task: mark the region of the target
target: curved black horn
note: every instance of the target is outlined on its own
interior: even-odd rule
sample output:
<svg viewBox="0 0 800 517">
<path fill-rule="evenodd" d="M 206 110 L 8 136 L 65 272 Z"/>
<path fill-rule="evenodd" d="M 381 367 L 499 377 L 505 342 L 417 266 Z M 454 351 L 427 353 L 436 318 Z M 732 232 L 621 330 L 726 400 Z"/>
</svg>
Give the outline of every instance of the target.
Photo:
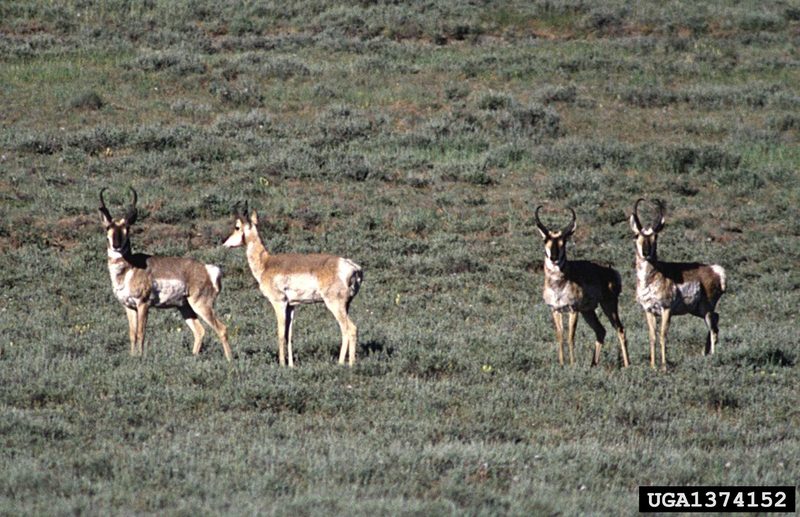
<svg viewBox="0 0 800 517">
<path fill-rule="evenodd" d="M 103 196 L 104 191 L 108 189 L 103 187 L 100 191 L 99 196 L 101 205 L 99 208 L 99 210 L 104 217 L 111 222 L 112 218 L 110 213 L 105 204 Z"/>
<path fill-rule="evenodd" d="M 539 210 L 544 206 L 540 205 L 535 209 L 534 218 L 535 216 L 535 223 L 539 230 L 546 235 L 549 235 L 549 231 L 546 226 L 542 223 L 539 217 Z"/>
<path fill-rule="evenodd" d="M 130 187 L 130 191 L 132 192 L 133 198 L 132 202 L 127 211 L 125 217 L 127 224 L 132 225 L 136 220 L 138 213 L 138 209 L 137 211 L 136 205 L 138 198 L 137 193 L 133 187 Z"/>
<path fill-rule="evenodd" d="M 576 215 L 575 211 L 571 208 L 567 209 L 570 210 L 571 214 L 571 220 L 561 231 L 562 235 L 567 235 L 571 233 L 572 230 L 573 232 L 574 225 L 576 221 Z"/>
<path fill-rule="evenodd" d="M 640 232 L 642 229 L 642 225 L 638 215 L 638 206 L 640 202 L 645 201 L 644 198 L 639 198 L 635 203 L 633 213 L 632 215 L 637 228 Z"/>
</svg>

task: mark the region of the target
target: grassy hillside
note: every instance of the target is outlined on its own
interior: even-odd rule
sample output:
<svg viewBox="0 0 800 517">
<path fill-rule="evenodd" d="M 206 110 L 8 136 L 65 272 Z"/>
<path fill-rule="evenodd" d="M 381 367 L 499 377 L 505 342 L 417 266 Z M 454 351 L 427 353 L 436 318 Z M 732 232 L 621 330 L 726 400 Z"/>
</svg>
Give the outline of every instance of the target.
<svg viewBox="0 0 800 517">
<path fill-rule="evenodd" d="M 800 10 L 792 2 L 604 2 L 602 8 L 580 0 L 397 3 L 389 2 L 214 2 L 210 0 L 6 1 L 0 3 L 0 418 L 0 513 L 258 513 L 288 515 L 347 514 L 517 514 L 634 513 L 640 484 L 799 484 L 800 474 L 797 309 L 800 304 Z M 217 307 L 228 327 L 235 358 L 229 365 L 210 330 L 201 357 L 191 357 L 191 335 L 176 311 L 151 312 L 146 358 L 129 358 L 125 315 L 111 291 L 96 193 L 107 186 L 111 212 L 123 210 L 130 185 L 139 191 L 140 218 L 133 235 L 134 250 L 193 257 L 222 267 L 225 275 Z M 322 306 L 300 308 L 294 334 L 298 368 L 278 368 L 273 310 L 258 292 L 242 252 L 219 246 L 232 228 L 231 206 L 242 199 L 259 210 L 264 243 L 272 252 L 330 252 L 351 258 L 363 266 L 366 278 L 351 313 L 361 332 L 356 367 L 338 367 L 339 330 Z M 659 249 L 662 259 L 716 262 L 728 271 L 728 291 L 720 302 L 721 342 L 717 356 L 702 357 L 706 326 L 698 318 L 678 317 L 671 327 L 668 374 L 649 370 L 646 324 L 634 296 L 633 243 L 626 219 L 637 197 L 663 197 L 669 209 Z M 584 322 L 578 324 L 578 366 L 558 368 L 549 313 L 541 299 L 543 252 L 532 214 L 539 203 L 553 225 L 566 221 L 565 206 L 578 212 L 578 228 L 568 256 L 609 261 L 623 274 L 622 319 L 627 328 L 632 367 L 622 372 L 611 331 L 598 368 L 590 369 L 593 335 Z"/>
</svg>

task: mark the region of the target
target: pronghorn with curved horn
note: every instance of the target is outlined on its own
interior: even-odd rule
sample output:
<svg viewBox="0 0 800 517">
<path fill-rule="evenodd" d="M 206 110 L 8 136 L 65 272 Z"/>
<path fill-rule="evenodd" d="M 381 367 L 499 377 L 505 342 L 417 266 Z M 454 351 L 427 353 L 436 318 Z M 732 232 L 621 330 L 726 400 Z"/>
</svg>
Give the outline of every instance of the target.
<svg viewBox="0 0 800 517">
<path fill-rule="evenodd" d="M 339 323 L 342 336 L 339 363 L 344 364 L 346 356 L 349 356 L 349 366 L 355 363 L 357 339 L 357 328 L 349 316 L 350 304 L 358 292 L 363 279 L 362 268 L 349 259 L 327 254 L 270 254 L 265 248 L 258 233 L 258 215 L 254 209 L 248 216 L 247 203 L 242 211 L 238 204 L 234 207 L 235 224 L 233 232 L 224 243 L 225 247 L 232 248 L 245 246 L 248 264 L 262 294 L 270 301 L 277 319 L 278 345 L 278 356 L 280 365 L 285 365 L 287 348 L 289 368 L 294 366 L 292 347 L 292 331 L 297 305 L 323 302 Z"/>
<path fill-rule="evenodd" d="M 599 304 L 617 332 L 624 367 L 630 366 L 624 329 L 618 314 L 618 301 L 621 290 L 621 276 L 615 269 L 594 262 L 582 260 L 568 261 L 566 255 L 566 245 L 576 228 L 576 214 L 570 207 L 571 221 L 560 231 L 551 231 L 540 220 L 539 211 L 543 206 L 538 206 L 535 211 L 535 223 L 543 239 L 545 248 L 543 297 L 545 302 L 551 309 L 556 333 L 558 358 L 560 364 L 564 365 L 563 348 L 563 312 L 568 313 L 568 343 L 570 364 L 574 364 L 574 340 L 579 312 L 595 333 L 596 337 L 595 349 L 591 365 L 598 365 L 606 331 L 594 311 Z"/>
<path fill-rule="evenodd" d="M 636 200 L 630 220 L 630 227 L 636 235 L 636 252 L 637 300 L 644 310 L 648 324 L 650 347 L 650 365 L 655 369 L 656 316 L 661 315 L 660 341 L 661 359 L 661 368 L 666 372 L 666 340 L 671 317 L 677 315 L 690 314 L 703 318 L 708 328 L 708 332 L 704 354 L 714 354 L 718 339 L 718 324 L 719 316 L 715 308 L 721 296 L 726 291 L 726 274 L 724 268 L 715 264 L 663 262 L 657 259 L 657 238 L 665 223 L 663 202 L 659 200 L 654 201 L 658 211 L 650 227 L 644 227 L 639 219 L 638 208 L 643 199 Z"/>
<path fill-rule="evenodd" d="M 221 290 L 221 271 L 217 266 L 203 264 L 191 258 L 154 256 L 131 252 L 130 229 L 137 219 L 137 193 L 132 187 L 133 200 L 123 218 L 114 220 L 105 204 L 103 196 L 105 188 L 100 191 L 100 211 L 107 238 L 108 266 L 115 296 L 125 308 L 129 325 L 130 355 L 144 355 L 144 337 L 149 308 L 177 308 L 194 336 L 193 355 L 199 354 L 205 332 L 203 326 L 198 320 L 198 315 L 216 331 L 222 343 L 226 359 L 231 361 L 232 355 L 227 338 L 226 326 L 218 319 L 213 309 L 214 302 Z"/>
</svg>

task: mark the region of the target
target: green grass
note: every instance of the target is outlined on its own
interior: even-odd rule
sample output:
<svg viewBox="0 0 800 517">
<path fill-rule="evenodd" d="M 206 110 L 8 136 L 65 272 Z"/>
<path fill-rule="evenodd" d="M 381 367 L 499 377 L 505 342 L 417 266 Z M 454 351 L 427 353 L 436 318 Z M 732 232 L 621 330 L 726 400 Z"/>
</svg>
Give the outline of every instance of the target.
<svg viewBox="0 0 800 517">
<path fill-rule="evenodd" d="M 781 3 L 729 2 L 634 4 L 620 0 L 596 8 L 581 1 L 503 2 L 494 9 L 445 0 L 415 5 L 353 2 L 336 7 L 314 0 L 291 5 L 168 1 L 131 3 L 108 0 L 91 2 L 10 1 L 0 4 L 0 406 L 0 513 L 335 514 L 614 514 L 636 512 L 639 484 L 797 485 L 800 471 L 797 311 L 800 301 L 800 241 L 796 228 L 800 189 L 798 139 L 797 11 Z M 125 204 L 129 185 L 140 193 L 140 220 L 133 233 L 134 250 L 193 257 L 222 267 L 225 274 L 217 309 L 228 326 L 235 359 L 228 365 L 211 331 L 199 358 L 190 356 L 190 333 L 174 310 L 150 313 L 147 357 L 129 358 L 125 316 L 110 289 L 96 194 L 104 186 L 114 214 Z M 241 250 L 223 250 L 233 204 L 246 198 L 260 212 L 262 240 L 272 252 L 331 252 L 363 265 L 366 279 L 351 312 L 361 331 L 357 365 L 351 369 L 337 366 L 339 328 L 323 306 L 301 308 L 295 329 L 296 369 L 278 368 L 273 310 L 257 290 Z M 633 366 L 622 372 L 613 336 L 608 336 L 600 368 L 590 369 L 592 332 L 578 324 L 577 367 L 558 368 L 549 313 L 541 300 L 542 248 L 531 214 L 538 204 L 576 209 L 579 225 L 568 256 L 611 262 L 623 275 L 621 310 Z M 715 357 L 702 357 L 706 326 L 698 318 L 677 318 L 670 329 L 669 374 L 649 370 L 646 324 L 634 296 L 633 245 L 626 217 L 640 196 L 664 198 L 669 209 L 659 251 L 664 260 L 716 262 L 728 271 L 728 291 L 720 302 L 721 344 Z"/>
</svg>

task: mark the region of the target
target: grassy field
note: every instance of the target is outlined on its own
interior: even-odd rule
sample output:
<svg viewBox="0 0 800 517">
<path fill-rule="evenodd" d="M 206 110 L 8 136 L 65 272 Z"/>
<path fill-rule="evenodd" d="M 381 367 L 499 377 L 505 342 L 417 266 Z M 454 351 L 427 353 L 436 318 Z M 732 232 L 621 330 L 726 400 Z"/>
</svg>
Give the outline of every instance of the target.
<svg viewBox="0 0 800 517">
<path fill-rule="evenodd" d="M 797 317 L 800 299 L 800 9 L 793 1 L 604 2 L 602 7 L 581 0 L 382 2 L 214 2 L 210 0 L 7 0 L 0 3 L 0 475 L 0 514 L 116 514 L 437 515 L 630 514 L 637 510 L 637 486 L 645 484 L 800 484 L 800 406 Z M 134 250 L 195 257 L 225 270 L 217 307 L 228 328 L 235 359 L 229 364 L 210 330 L 200 357 L 190 355 L 191 335 L 175 311 L 151 312 L 146 358 L 129 357 L 125 315 L 111 291 L 96 193 L 105 186 L 113 213 L 122 209 L 132 185 L 139 193 L 140 218 L 133 235 Z M 231 206 L 244 199 L 259 210 L 263 242 L 272 252 L 329 252 L 352 258 L 364 268 L 365 280 L 351 313 L 361 332 L 357 365 L 351 369 L 336 365 L 340 330 L 323 306 L 301 307 L 295 328 L 296 369 L 278 368 L 273 310 L 257 290 L 242 251 L 220 247 L 232 227 Z M 637 197 L 663 197 L 669 209 L 659 251 L 663 260 L 716 262 L 728 269 L 728 292 L 722 297 L 718 355 L 702 357 L 706 328 L 700 318 L 678 317 L 670 330 L 669 373 L 649 369 L 646 324 L 634 296 L 633 243 L 626 219 Z M 543 251 L 532 213 L 539 203 L 555 225 L 572 206 L 579 222 L 568 256 L 610 261 L 623 275 L 621 307 L 633 367 L 622 371 L 611 331 L 599 367 L 589 369 L 594 335 L 582 321 L 578 328 L 578 366 L 558 367 L 549 312 L 541 300 Z"/>
</svg>

